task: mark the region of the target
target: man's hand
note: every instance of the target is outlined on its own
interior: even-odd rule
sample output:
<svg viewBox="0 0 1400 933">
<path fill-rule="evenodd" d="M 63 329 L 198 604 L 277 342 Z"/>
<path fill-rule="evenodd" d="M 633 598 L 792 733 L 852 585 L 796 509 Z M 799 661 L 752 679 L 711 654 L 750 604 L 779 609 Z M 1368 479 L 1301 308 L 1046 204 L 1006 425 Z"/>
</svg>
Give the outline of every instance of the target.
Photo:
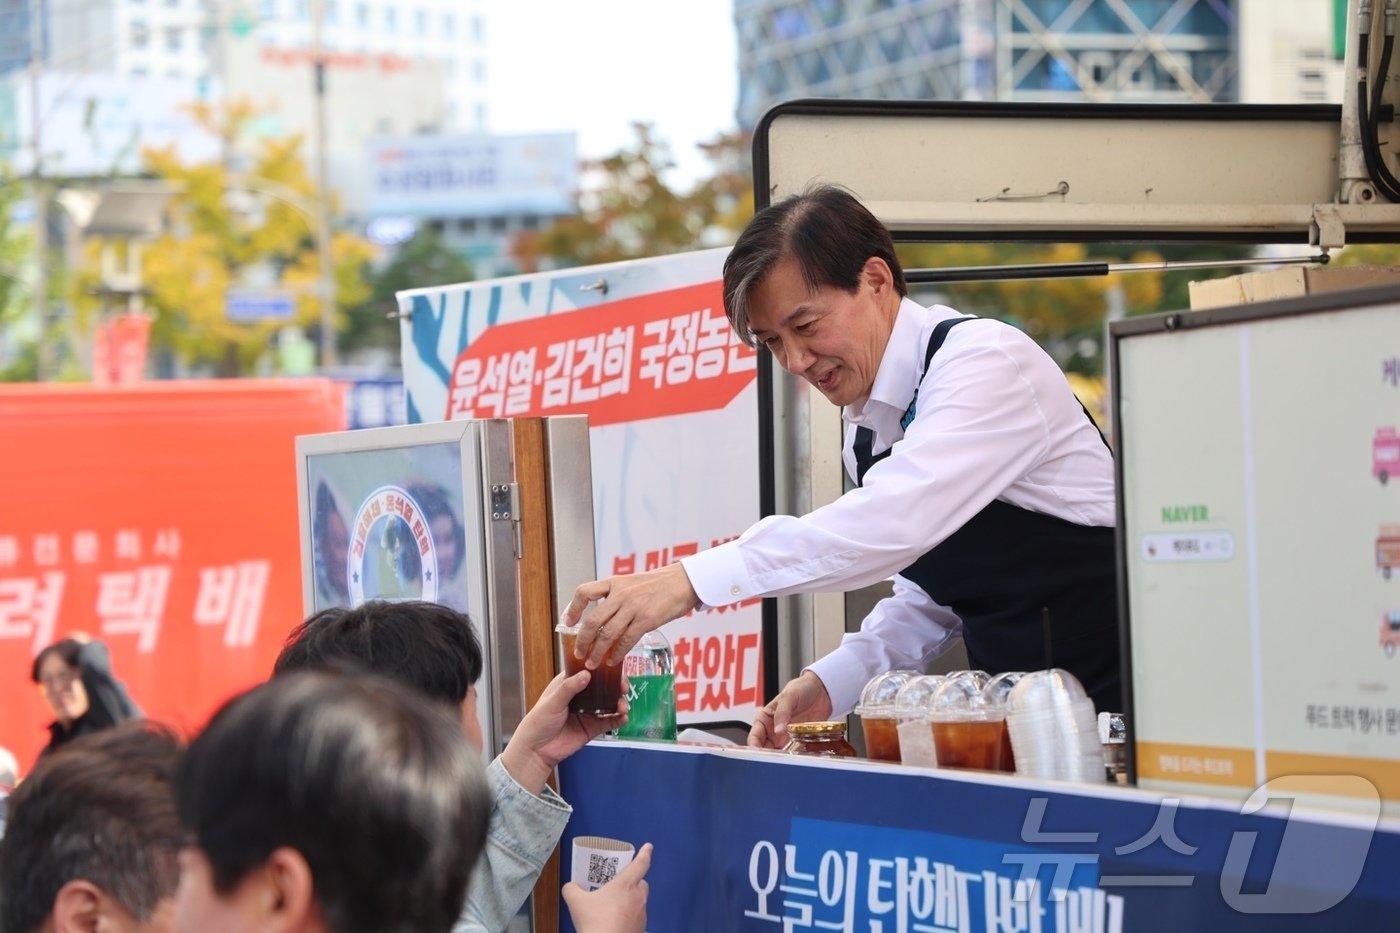
<svg viewBox="0 0 1400 933">
<path fill-rule="evenodd" d="M 698 598 L 682 565 L 675 563 L 659 569 L 639 574 L 615 576 L 581 585 L 563 614 L 566 625 L 576 624 L 590 603 L 601 600 L 583 619 L 575 647 L 576 657 L 585 658 L 587 669 L 596 669 L 607 657 L 612 664 L 618 663 L 643 635 L 689 612 L 698 605 Z"/>
<path fill-rule="evenodd" d="M 648 843 L 642 846 L 630 864 L 604 885 L 590 893 L 573 881 L 563 886 L 562 893 L 577 933 L 644 933 L 646 924 L 646 910 L 649 887 L 644 878 L 651 864 L 652 844 Z"/>
<path fill-rule="evenodd" d="M 541 793 L 550 775 L 558 764 L 599 734 L 625 723 L 628 706 L 625 697 L 618 701 L 619 716 L 606 718 L 569 712 L 568 703 L 586 687 L 593 675 L 586 670 L 568 677 L 560 673 L 547 686 L 536 704 L 524 716 L 500 758 L 504 767 L 523 788 L 535 795 Z"/>
<path fill-rule="evenodd" d="M 821 680 L 812 672 L 804 671 L 801 676 L 789 682 L 772 701 L 759 711 L 747 739 L 747 744 L 754 747 L 783 748 L 789 740 L 787 729 L 789 723 L 825 721 L 830 717 L 833 707 L 827 691 Z"/>
</svg>

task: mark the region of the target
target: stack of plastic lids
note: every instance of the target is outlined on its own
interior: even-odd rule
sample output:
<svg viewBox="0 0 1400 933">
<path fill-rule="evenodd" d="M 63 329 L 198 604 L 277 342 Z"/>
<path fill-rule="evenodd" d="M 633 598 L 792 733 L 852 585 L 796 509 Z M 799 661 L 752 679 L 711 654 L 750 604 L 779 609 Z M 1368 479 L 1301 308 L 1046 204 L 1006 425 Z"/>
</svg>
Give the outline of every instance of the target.
<svg viewBox="0 0 1400 933">
<path fill-rule="evenodd" d="M 920 675 L 912 671 L 894 671 L 877 675 L 868 682 L 854 711 L 861 719 L 868 759 L 897 762 L 901 760 L 898 738 L 896 730 L 898 719 L 895 707 L 895 700 L 901 688 L 911 679 Z"/>
<path fill-rule="evenodd" d="M 897 728 L 902 764 L 927 767 L 938 767 L 931 728 L 931 715 L 933 699 L 945 678 L 940 675 L 918 675 L 909 679 L 899 691 L 895 699 L 895 711 L 898 722 Z"/>
<path fill-rule="evenodd" d="M 1105 771 L 1095 708 L 1079 681 L 1071 674 L 1059 668 L 1024 674 L 1010 691 L 1007 721 L 1018 776 L 1096 783 L 1105 782 Z"/>
</svg>

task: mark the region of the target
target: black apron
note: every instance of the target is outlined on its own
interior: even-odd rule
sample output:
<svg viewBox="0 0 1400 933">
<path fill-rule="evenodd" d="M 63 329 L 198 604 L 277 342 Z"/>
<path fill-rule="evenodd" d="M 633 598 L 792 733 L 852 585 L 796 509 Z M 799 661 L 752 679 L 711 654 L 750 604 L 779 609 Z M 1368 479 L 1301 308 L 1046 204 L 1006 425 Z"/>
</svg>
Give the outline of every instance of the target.
<svg viewBox="0 0 1400 933">
<path fill-rule="evenodd" d="M 1047 653 L 1044 634 L 1048 615 L 1051 663 L 1076 675 L 1100 711 L 1122 711 L 1115 564 L 1115 533 L 1112 527 L 1090 527 L 994 500 L 959 529 L 899 573 L 939 603 L 953 610 L 962 620 L 963 637 L 972 667 L 994 673 L 1045 669 Z M 852 448 L 857 465 L 857 484 L 862 483 L 868 468 L 890 454 L 871 455 L 874 436 L 869 428 L 859 427 Z M 951 327 L 976 318 L 955 318 L 937 324 L 926 350 L 924 374 Z"/>
</svg>

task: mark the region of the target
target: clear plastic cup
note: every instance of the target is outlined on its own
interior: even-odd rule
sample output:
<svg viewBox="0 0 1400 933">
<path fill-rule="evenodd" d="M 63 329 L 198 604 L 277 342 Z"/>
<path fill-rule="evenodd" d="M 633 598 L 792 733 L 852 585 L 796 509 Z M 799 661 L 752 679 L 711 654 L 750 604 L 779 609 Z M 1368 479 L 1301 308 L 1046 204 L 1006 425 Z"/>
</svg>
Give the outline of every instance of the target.
<svg viewBox="0 0 1400 933">
<path fill-rule="evenodd" d="M 1009 696 L 1011 691 L 1023 676 L 1024 672 L 1004 672 L 992 677 L 983 688 L 983 692 L 989 701 L 1005 709 L 1009 708 Z M 1011 774 L 1016 771 L 1014 754 L 1010 735 L 1009 720 L 1003 720 L 1000 770 Z"/>
<path fill-rule="evenodd" d="M 571 712 L 602 717 L 618 715 L 618 701 L 624 695 L 623 662 L 612 665 L 605 663 L 593 670 L 591 678 L 585 689 L 570 700 L 569 707 Z M 574 657 L 574 650 L 580 626 L 566 626 L 562 620 L 555 628 L 559 638 L 563 664 L 566 675 L 571 676 L 584 669 L 585 660 Z"/>
<path fill-rule="evenodd" d="M 950 676 L 934 695 L 930 718 L 934 744 L 940 768 L 962 768 L 1000 771 L 1002 736 L 1006 714 L 1005 707 L 990 700 L 983 693 L 986 675 L 979 677 L 970 672 Z"/>
<path fill-rule="evenodd" d="M 930 716 L 933 698 L 945 680 L 942 675 L 919 675 L 909 679 L 896 695 L 894 706 L 899 742 L 901 764 L 927 767 L 938 767 L 930 725 Z"/>
<path fill-rule="evenodd" d="M 869 760 L 889 761 L 898 763 L 901 759 L 897 729 L 898 720 L 894 704 L 899 691 L 910 680 L 918 674 L 911 671 L 893 671 L 878 675 L 868 682 L 854 711 L 860 718 Z"/>
</svg>

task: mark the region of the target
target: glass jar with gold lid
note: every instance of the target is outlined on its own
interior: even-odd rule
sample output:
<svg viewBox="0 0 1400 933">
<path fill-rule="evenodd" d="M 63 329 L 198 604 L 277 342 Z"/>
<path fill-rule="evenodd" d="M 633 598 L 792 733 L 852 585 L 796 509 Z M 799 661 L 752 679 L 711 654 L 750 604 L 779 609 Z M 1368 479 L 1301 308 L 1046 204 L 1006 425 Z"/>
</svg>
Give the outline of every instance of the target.
<svg viewBox="0 0 1400 933">
<path fill-rule="evenodd" d="M 790 740 L 784 751 L 789 754 L 823 757 L 856 757 L 856 750 L 847 739 L 845 721 L 794 723 L 788 725 Z"/>
</svg>

